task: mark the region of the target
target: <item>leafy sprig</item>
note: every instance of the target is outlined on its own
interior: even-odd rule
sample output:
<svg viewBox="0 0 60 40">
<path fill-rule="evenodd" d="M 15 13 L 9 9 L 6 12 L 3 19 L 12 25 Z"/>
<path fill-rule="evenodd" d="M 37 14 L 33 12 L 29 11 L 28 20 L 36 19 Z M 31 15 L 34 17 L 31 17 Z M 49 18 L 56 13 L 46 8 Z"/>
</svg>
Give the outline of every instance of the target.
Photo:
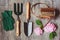
<svg viewBox="0 0 60 40">
<path fill-rule="evenodd" d="M 36 20 L 36 24 L 39 25 L 42 30 L 43 26 L 43 25 L 41 21 L 40 20 Z"/>
<path fill-rule="evenodd" d="M 52 32 L 51 34 L 50 32 L 49 39 L 51 40 L 56 37 L 54 36 L 57 36 L 57 33 L 56 32 Z"/>
</svg>

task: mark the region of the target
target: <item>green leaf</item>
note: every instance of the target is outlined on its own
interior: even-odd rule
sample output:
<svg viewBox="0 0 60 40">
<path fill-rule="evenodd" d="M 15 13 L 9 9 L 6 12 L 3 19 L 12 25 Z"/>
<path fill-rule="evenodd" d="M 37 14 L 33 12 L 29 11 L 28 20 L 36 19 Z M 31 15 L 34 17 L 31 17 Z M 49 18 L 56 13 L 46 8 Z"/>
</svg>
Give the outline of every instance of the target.
<svg viewBox="0 0 60 40">
<path fill-rule="evenodd" d="M 39 25 L 41 24 L 41 21 L 40 20 L 36 20 L 36 24 Z"/>
<path fill-rule="evenodd" d="M 57 36 L 57 33 L 56 32 L 52 32 L 51 34 L 50 32 L 49 39 L 51 40 L 56 37 L 54 36 Z"/>
<path fill-rule="evenodd" d="M 40 28 L 43 28 L 43 25 L 41 21 L 40 20 L 36 20 L 36 24 L 40 26 Z"/>
<path fill-rule="evenodd" d="M 57 34 L 58 33 L 54 32 L 54 36 L 57 36 Z"/>
<path fill-rule="evenodd" d="M 43 28 L 43 24 L 41 24 L 40 26 L 41 30 Z"/>
<path fill-rule="evenodd" d="M 54 34 L 50 33 L 49 38 L 52 39 L 53 39 L 53 35 Z"/>
</svg>

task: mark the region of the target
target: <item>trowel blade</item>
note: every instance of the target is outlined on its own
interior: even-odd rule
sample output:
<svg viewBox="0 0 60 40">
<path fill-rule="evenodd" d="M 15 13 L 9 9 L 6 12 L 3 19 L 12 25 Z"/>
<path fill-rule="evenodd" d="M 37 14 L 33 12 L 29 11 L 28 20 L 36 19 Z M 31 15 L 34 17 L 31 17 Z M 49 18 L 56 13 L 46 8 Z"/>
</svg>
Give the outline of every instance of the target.
<svg viewBox="0 0 60 40">
<path fill-rule="evenodd" d="M 30 36 L 32 33 L 33 28 L 32 30 L 33 27 L 32 26 L 32 22 L 31 22 L 26 23 L 25 21 L 24 26 L 24 31 L 26 36 Z"/>
</svg>

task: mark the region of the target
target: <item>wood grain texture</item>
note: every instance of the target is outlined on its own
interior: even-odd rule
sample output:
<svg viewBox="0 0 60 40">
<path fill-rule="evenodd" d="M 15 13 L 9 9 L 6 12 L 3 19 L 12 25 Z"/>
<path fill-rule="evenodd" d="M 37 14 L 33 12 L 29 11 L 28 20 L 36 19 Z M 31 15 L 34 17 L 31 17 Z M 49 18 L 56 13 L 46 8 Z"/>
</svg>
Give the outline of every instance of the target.
<svg viewBox="0 0 60 40">
<path fill-rule="evenodd" d="M 49 40 L 49 37 L 48 37 L 49 36 L 49 33 L 46 33 L 45 31 L 43 35 L 40 35 L 40 36 L 35 35 L 34 31 L 33 34 L 29 38 L 25 36 L 25 34 L 24 34 L 24 23 L 26 21 L 26 2 L 30 2 L 32 6 L 34 4 L 38 2 L 45 2 L 45 0 L 43 1 L 43 0 L 9 0 L 9 9 L 13 11 L 13 3 L 18 2 L 21 3 L 21 2 L 25 5 L 23 5 L 23 14 L 22 15 L 20 15 L 20 19 L 21 19 L 21 35 L 19 37 L 16 37 L 16 34 L 15 34 L 15 29 L 11 31 L 8 31 L 6 32 L 6 31 L 5 32 L 2 25 L 2 22 L 0 22 L 0 24 L 1 26 L 0 26 L 0 40 Z M 58 27 L 58 29 L 57 29 L 56 33 L 57 32 L 57 36 L 53 40 L 60 40 L 60 15 L 57 18 L 56 20 L 51 20 L 51 22 L 54 22 L 55 24 L 57 24 Z M 59 12 L 60 11 L 60 0 L 54 0 L 54 7 L 57 8 L 57 14 L 59 14 L 60 12 Z M 3 1 L 3 5 L 2 4 L 0 4 L 0 18 L 3 18 L 1 17 L 1 12 L 5 10 L 5 5 Z M 33 28 L 37 27 L 37 26 L 35 22 L 36 21 L 36 19 L 39 19 L 35 17 L 33 15 L 31 15 L 31 21 L 33 21 L 34 22 L 34 25 Z M 46 19 L 42 19 L 43 24 L 45 25 L 47 21 Z M 14 17 L 15 21 L 17 20 L 17 16 L 14 14 L 14 12 L 13 12 L 13 17 Z M 49 0 L 49 2 L 46 2 L 48 4 L 50 2 L 51 4 L 49 4 L 51 6 L 52 3 L 51 3 L 51 0 Z M 39 13 L 38 10 L 35 10 L 36 11 L 36 13 Z M 2 3 L 1 0 L 0 1 Z M 39 6 L 38 6 L 39 9 Z M 5 0 L 4 0 L 5 1 Z M 8 2 L 7 2 L 8 3 Z M 16 26 L 15 26 L 16 27 Z"/>
</svg>

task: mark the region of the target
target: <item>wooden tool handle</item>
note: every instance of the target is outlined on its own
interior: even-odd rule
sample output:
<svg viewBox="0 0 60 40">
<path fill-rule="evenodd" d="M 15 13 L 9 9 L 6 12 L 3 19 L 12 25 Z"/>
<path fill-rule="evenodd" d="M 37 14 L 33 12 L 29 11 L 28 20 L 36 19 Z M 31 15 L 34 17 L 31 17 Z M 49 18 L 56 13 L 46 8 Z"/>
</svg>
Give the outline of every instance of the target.
<svg viewBox="0 0 60 40">
<path fill-rule="evenodd" d="M 29 20 L 30 18 L 30 4 L 31 3 L 27 2 L 26 7 L 26 19 Z"/>
<path fill-rule="evenodd" d="M 19 31 L 21 31 L 20 28 L 21 25 L 19 24 L 21 23 L 20 20 L 17 20 L 16 23 L 16 36 L 19 36 L 21 32 Z"/>
</svg>

